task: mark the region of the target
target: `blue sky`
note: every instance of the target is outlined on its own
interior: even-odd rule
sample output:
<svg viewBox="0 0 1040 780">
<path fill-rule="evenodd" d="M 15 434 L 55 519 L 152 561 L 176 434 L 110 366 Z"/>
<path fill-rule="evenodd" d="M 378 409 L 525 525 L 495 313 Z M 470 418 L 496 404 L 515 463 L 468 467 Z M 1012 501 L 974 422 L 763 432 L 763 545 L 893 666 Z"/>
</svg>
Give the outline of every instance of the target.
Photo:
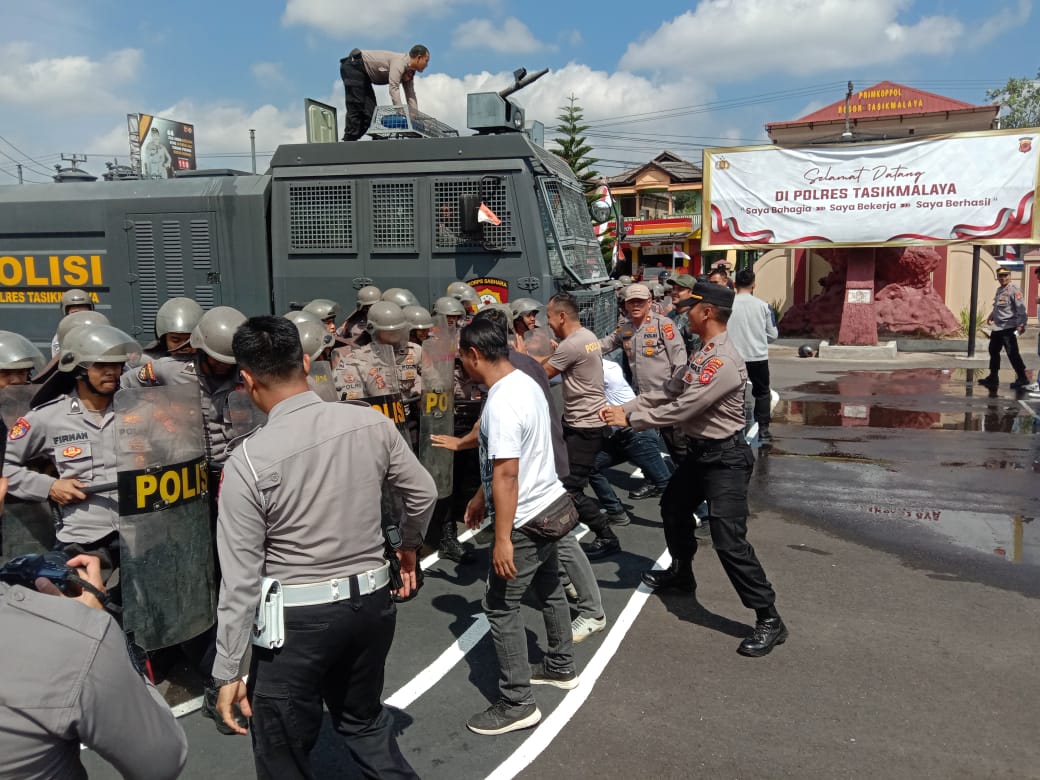
<svg viewBox="0 0 1040 780">
<path fill-rule="evenodd" d="M 418 41 L 432 49 L 431 67 L 416 82 L 421 109 L 461 129 L 465 126 L 465 93 L 505 87 L 514 67 L 551 68 L 551 74 L 516 96 L 529 115 L 551 127 L 570 94 L 576 95 L 592 128 L 589 135 L 603 172 L 615 173 L 667 149 L 699 163 L 701 147 L 765 140 L 763 123 L 793 119 L 843 97 L 848 79 L 859 89 L 886 79 L 975 103 L 985 103 L 985 88 L 1002 84 L 1011 76 L 1035 76 L 1040 60 L 1034 53 L 1040 22 L 1030 0 L 730 0 L 570 3 L 504 0 L 272 0 L 258 2 L 182 0 L 175 4 L 131 4 L 112 0 L 4 0 L 0 36 L 0 184 L 13 183 L 14 159 L 26 163 L 26 178 L 41 180 L 63 151 L 89 154 L 85 169 L 101 174 L 104 158 L 127 158 L 126 113 L 152 113 L 195 124 L 200 166 L 248 168 L 249 128 L 256 128 L 259 152 L 304 139 L 302 100 L 307 96 L 343 107 L 337 60 L 353 47 L 405 50 Z M 260 154 L 259 168 L 266 168 L 268 155 Z"/>
</svg>

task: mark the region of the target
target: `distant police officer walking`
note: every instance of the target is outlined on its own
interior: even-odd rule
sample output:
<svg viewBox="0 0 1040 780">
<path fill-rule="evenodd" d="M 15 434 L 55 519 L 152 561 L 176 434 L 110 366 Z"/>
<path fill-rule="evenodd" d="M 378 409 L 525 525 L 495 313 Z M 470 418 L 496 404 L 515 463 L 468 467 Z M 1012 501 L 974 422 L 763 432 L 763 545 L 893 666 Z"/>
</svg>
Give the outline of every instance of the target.
<svg viewBox="0 0 1040 780">
<path fill-rule="evenodd" d="M 977 383 L 995 391 L 999 386 L 1000 355 L 1002 350 L 1007 352 L 1008 359 L 1016 374 L 1016 379 L 1011 384 L 1011 389 L 1021 389 L 1030 384 L 1025 372 L 1025 366 L 1018 347 L 1017 335 L 1024 333 L 1028 317 L 1022 292 L 1010 279 L 1010 271 L 1004 267 L 997 271 L 999 286 L 995 294 L 992 311 L 986 322 L 992 326 L 989 342 L 989 374 Z"/>
<path fill-rule="evenodd" d="M 60 309 L 63 318 L 72 313 L 83 311 L 90 311 L 94 310 L 94 304 L 88 293 L 81 289 L 75 288 L 66 291 L 62 296 L 60 303 Z M 57 357 L 60 346 L 58 336 L 55 334 L 51 344 L 51 351 L 52 357 Z"/>
<path fill-rule="evenodd" d="M 391 716 L 381 705 L 385 661 L 393 639 L 396 620 L 380 515 L 380 491 L 384 481 L 400 495 L 405 509 L 399 552 L 403 583 L 399 592 L 407 596 L 415 582 L 416 554 L 436 499 L 436 487 L 387 416 L 363 406 L 324 402 L 307 387 L 307 364 L 295 326 L 285 318 L 264 316 L 249 319 L 235 334 L 233 348 L 248 394 L 269 421 L 236 449 L 226 463 L 219 501 L 218 548 L 223 576 L 218 612 L 218 650 L 212 681 L 221 687 L 217 706 L 228 727 L 246 734 L 233 715 L 234 703 L 252 720 L 253 751 L 259 778 L 311 778 L 309 756 L 321 727 L 324 703 L 338 732 L 366 778 L 416 777 L 397 746 Z M 284 644 L 276 648 L 254 646 L 246 686 L 243 665 L 265 576 L 279 581 L 284 601 Z M 330 486 L 348 486 L 347 491 L 329 490 Z"/>
<path fill-rule="evenodd" d="M 660 503 L 667 545 L 673 561 L 668 569 L 644 572 L 643 582 L 654 589 L 672 588 L 692 593 L 696 588 L 692 564 L 698 546 L 694 531 L 694 510 L 704 501 L 708 501 L 711 536 L 720 562 L 746 608 L 755 609 L 757 620 L 753 634 L 742 642 L 737 652 L 752 657 L 766 655 L 789 634 L 774 606 L 775 594 L 747 538 L 747 491 L 755 456 L 744 439 L 744 392 L 747 376 L 743 360 L 727 336 L 726 326 L 735 294 L 726 286 L 697 282 L 691 296 L 679 305 L 687 309 L 691 331 L 698 334 L 705 345 L 657 392 L 644 394 L 621 406 L 608 406 L 601 415 L 611 425 L 630 426 L 637 430 L 675 424 L 688 435 L 688 453 L 673 476 Z"/>
</svg>

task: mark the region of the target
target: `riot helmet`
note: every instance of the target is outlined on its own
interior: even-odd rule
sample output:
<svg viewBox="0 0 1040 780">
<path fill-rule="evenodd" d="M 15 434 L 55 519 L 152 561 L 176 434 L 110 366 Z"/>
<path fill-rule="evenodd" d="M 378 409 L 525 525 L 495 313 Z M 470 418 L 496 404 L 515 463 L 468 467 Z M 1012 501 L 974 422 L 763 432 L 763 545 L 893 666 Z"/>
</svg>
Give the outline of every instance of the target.
<svg viewBox="0 0 1040 780">
<path fill-rule="evenodd" d="M 204 314 L 204 310 L 195 300 L 185 297 L 175 297 L 166 301 L 158 310 L 155 320 L 155 327 L 156 337 L 160 340 L 169 333 L 191 333 Z"/>
<path fill-rule="evenodd" d="M 236 363 L 232 349 L 232 342 L 235 332 L 247 319 L 244 314 L 231 307 L 219 306 L 205 312 L 192 332 L 190 342 L 192 347 L 205 353 L 215 360 L 232 366 Z"/>
<path fill-rule="evenodd" d="M 448 296 L 444 296 L 435 301 L 433 313 L 446 316 L 453 316 L 460 317 L 465 316 L 466 312 L 462 305 L 456 298 Z"/>
<path fill-rule="evenodd" d="M 296 325 L 304 353 L 308 355 L 312 361 L 320 359 L 323 352 L 335 343 L 334 337 L 320 320 L 312 319 L 301 319 Z"/>
<path fill-rule="evenodd" d="M 659 283 L 654 283 L 650 286 L 652 295 L 655 300 L 659 300 L 663 299 L 666 293 L 666 290 L 663 284 Z"/>
<path fill-rule="evenodd" d="M 329 319 L 338 320 L 340 312 L 339 304 L 329 299 L 318 298 L 311 301 L 303 307 L 303 311 L 311 312 L 317 316 L 319 320 L 323 321 Z"/>
<path fill-rule="evenodd" d="M 461 281 L 455 281 L 448 285 L 446 291 L 446 295 L 452 297 L 461 302 L 466 310 L 474 313 L 480 304 L 480 299 L 473 287 L 466 283 Z"/>
<path fill-rule="evenodd" d="M 433 318 L 429 311 L 419 305 L 408 305 L 401 308 L 411 330 L 426 330 L 434 328 Z"/>
<path fill-rule="evenodd" d="M 66 336 L 59 354 L 58 365 L 59 371 L 68 373 L 78 368 L 88 368 L 96 363 L 134 363 L 141 353 L 141 347 L 133 338 L 121 330 L 107 324 L 98 325 L 81 325 L 70 330 Z"/>
<path fill-rule="evenodd" d="M 617 279 L 623 286 L 627 286 L 633 284 L 633 280 L 632 276 L 628 275 L 622 275 Z"/>
<path fill-rule="evenodd" d="M 94 325 L 109 325 L 110 321 L 103 313 L 95 311 L 80 311 L 64 316 L 57 326 L 56 335 L 60 349 L 67 335 L 74 329 L 81 326 Z"/>
<path fill-rule="evenodd" d="M 511 320 L 515 321 L 526 314 L 533 313 L 540 313 L 544 308 L 541 303 L 532 298 L 525 297 L 514 300 L 510 305 L 511 311 Z"/>
<path fill-rule="evenodd" d="M 383 292 L 381 298 L 384 301 L 388 301 L 396 304 L 403 309 L 407 306 L 415 305 L 419 305 L 419 300 L 410 290 L 403 288 L 395 287 L 397 288 L 390 288 Z"/>
<path fill-rule="evenodd" d="M 41 351 L 27 339 L 19 334 L 9 331 L 0 331 L 0 370 L 13 370 L 32 369 L 38 372 L 47 362 Z"/>
<path fill-rule="evenodd" d="M 407 333 L 411 327 L 400 306 L 389 301 L 379 301 L 371 305 L 368 313 L 366 329 L 373 338 L 379 333 Z"/>
<path fill-rule="evenodd" d="M 62 295 L 60 305 L 62 315 L 66 317 L 69 308 L 74 306 L 81 307 L 87 307 L 88 310 L 94 310 L 94 305 L 89 295 L 84 289 L 74 288 L 67 291 Z"/>
<path fill-rule="evenodd" d="M 810 358 L 815 357 L 816 352 L 811 344 L 804 344 L 799 347 L 798 352 L 799 357 L 804 358 Z"/>
<path fill-rule="evenodd" d="M 370 285 L 361 288 L 358 292 L 357 297 L 357 310 L 360 310 L 373 304 L 381 300 L 381 290 L 375 286 Z"/>
<path fill-rule="evenodd" d="M 303 310 L 291 310 L 283 316 L 298 326 L 302 322 L 311 322 L 321 324 L 324 329 L 324 324 L 318 316 L 311 311 Z"/>
</svg>

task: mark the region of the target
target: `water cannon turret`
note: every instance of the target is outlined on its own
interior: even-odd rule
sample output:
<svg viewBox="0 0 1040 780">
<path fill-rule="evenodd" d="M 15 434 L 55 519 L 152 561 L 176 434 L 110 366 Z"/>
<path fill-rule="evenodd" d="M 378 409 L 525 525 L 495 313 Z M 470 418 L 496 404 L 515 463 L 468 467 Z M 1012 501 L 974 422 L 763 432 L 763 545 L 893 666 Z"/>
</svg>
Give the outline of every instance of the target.
<svg viewBox="0 0 1040 780">
<path fill-rule="evenodd" d="M 526 119 L 524 109 L 509 99 L 510 95 L 529 85 L 549 72 L 548 68 L 529 75 L 526 69 L 522 67 L 513 72 L 515 83 L 497 92 L 470 93 L 467 97 L 467 127 L 481 134 L 516 132 L 524 132 Z"/>
</svg>

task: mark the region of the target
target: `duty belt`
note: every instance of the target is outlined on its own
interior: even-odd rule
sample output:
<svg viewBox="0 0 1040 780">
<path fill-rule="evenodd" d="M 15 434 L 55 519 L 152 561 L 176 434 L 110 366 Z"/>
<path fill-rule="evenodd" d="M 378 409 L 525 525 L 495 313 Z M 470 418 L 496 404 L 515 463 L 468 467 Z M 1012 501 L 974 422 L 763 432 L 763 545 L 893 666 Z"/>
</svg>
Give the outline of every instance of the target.
<svg viewBox="0 0 1040 780">
<path fill-rule="evenodd" d="M 362 596 L 375 592 L 390 583 L 389 563 L 375 569 L 355 575 L 316 583 L 282 586 L 283 602 L 285 607 L 321 605 L 350 599 L 352 595 Z"/>
<path fill-rule="evenodd" d="M 744 436 L 743 431 L 738 431 L 725 438 L 721 439 L 687 438 L 687 447 L 689 451 L 705 452 L 722 449 L 729 449 L 740 441 Z"/>
</svg>

